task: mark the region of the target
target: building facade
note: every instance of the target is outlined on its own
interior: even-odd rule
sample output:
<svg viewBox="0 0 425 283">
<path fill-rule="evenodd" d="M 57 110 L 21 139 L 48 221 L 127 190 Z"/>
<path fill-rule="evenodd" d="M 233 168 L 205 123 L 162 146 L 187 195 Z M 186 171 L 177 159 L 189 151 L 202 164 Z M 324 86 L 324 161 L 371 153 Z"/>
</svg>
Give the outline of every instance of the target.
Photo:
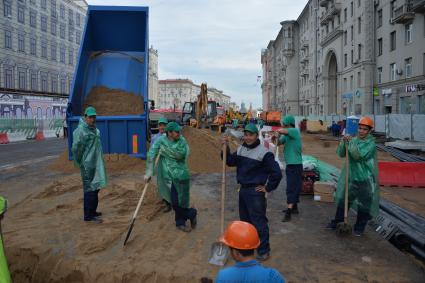
<svg viewBox="0 0 425 283">
<path fill-rule="evenodd" d="M 231 100 L 230 96 L 224 94 L 222 90 L 218 90 L 218 89 L 211 87 L 212 88 L 208 88 L 208 99 L 211 100 L 216 101 L 220 106 L 224 107 L 225 110 L 229 109 L 229 107 Z"/>
<path fill-rule="evenodd" d="M 158 73 L 158 51 L 151 47 L 149 50 L 149 70 L 148 75 L 149 79 L 148 86 L 148 94 L 149 100 L 153 100 L 157 106 L 158 101 L 159 90 Z"/>
<path fill-rule="evenodd" d="M 424 113 L 424 94 L 425 42 L 424 1 L 410 0 L 355 0 L 351 1 L 335 0 L 309 0 L 299 17 L 292 26 L 296 29 L 294 33 L 294 53 L 298 58 L 298 82 L 290 79 L 276 67 L 280 58 L 270 44 L 267 49 L 262 51 L 261 59 L 263 67 L 263 109 L 278 110 L 287 113 L 305 115 L 325 115 L 340 114 L 344 115 L 374 113 Z M 290 105 L 291 95 L 291 88 L 298 88 L 298 112 Z M 278 97 L 273 98 L 273 86 L 279 87 L 280 81 L 287 81 L 282 90 L 275 92 Z M 281 40 L 281 30 L 275 41 Z M 266 108 L 264 102 L 270 103 Z M 270 94 L 266 91 L 271 88 Z"/>
<path fill-rule="evenodd" d="M 0 88 L 24 92 L 29 92 L 41 94 L 57 94 L 68 95 L 70 89 L 84 25 L 86 10 L 71 1 L 63 0 L 20 0 L 16 1 L 6 0 L 0 2 L 1 11 L 0 24 Z"/>
</svg>

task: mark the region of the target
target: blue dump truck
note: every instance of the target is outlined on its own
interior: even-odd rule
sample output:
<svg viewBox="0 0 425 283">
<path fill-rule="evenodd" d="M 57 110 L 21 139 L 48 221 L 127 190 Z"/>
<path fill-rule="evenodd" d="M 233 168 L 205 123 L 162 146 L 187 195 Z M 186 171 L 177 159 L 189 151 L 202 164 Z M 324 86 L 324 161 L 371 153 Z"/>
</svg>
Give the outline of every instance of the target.
<svg viewBox="0 0 425 283">
<path fill-rule="evenodd" d="M 93 89 L 100 91 L 108 89 L 113 90 L 108 96 L 97 96 L 94 101 L 99 103 L 111 101 L 111 94 L 118 92 L 131 93 L 132 97 L 136 99 L 136 104 L 140 102 L 142 109 L 135 113 L 121 113 L 117 115 L 106 115 L 98 112 L 97 121 L 97 126 L 101 133 L 102 144 L 104 153 L 128 154 L 135 157 L 146 158 L 147 149 L 148 117 L 148 35 L 148 7 L 96 6 L 88 6 L 86 21 L 77 62 L 76 69 L 71 89 L 67 111 L 69 159 L 72 159 L 71 147 L 72 143 L 72 133 L 76 128 L 87 104 L 87 100 Z M 120 106 L 120 101 L 111 106 Z"/>
</svg>

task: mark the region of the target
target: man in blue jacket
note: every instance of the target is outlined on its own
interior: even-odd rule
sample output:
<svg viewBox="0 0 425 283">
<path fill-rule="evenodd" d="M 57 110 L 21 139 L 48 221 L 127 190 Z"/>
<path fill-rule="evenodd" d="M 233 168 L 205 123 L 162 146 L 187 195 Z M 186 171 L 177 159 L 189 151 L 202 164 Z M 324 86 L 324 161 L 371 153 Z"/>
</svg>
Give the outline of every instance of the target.
<svg viewBox="0 0 425 283">
<path fill-rule="evenodd" d="M 257 250 L 257 259 L 263 261 L 268 259 L 270 255 L 269 233 L 268 220 L 266 216 L 266 210 L 267 206 L 266 197 L 266 193 L 275 190 L 279 184 L 282 177 L 281 170 L 272 153 L 259 142 L 258 135 L 258 128 L 253 124 L 248 124 L 244 130 L 244 141 L 243 145 L 239 146 L 236 152 L 231 153 L 228 144 L 229 139 L 226 135 L 222 141 L 227 144 L 227 166 L 237 167 L 237 182 L 240 186 L 239 195 L 239 210 L 240 220 L 253 224 L 258 232 L 261 242 Z"/>
</svg>

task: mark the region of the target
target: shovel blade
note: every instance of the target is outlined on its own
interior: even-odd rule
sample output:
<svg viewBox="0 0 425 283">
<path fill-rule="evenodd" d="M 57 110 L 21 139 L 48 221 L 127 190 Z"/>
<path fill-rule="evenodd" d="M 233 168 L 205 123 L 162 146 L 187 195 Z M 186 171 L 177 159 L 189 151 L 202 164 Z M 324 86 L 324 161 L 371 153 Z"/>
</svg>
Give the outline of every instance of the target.
<svg viewBox="0 0 425 283">
<path fill-rule="evenodd" d="M 229 250 L 224 244 L 220 242 L 217 242 L 212 245 L 209 258 L 209 263 L 214 265 L 223 266 L 226 264 L 229 254 Z"/>
</svg>

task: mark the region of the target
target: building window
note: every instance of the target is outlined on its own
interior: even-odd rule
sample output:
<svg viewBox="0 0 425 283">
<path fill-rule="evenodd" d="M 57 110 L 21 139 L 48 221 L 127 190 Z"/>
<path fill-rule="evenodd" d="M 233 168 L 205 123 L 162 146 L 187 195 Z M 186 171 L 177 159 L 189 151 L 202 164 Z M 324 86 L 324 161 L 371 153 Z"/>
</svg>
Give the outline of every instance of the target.
<svg viewBox="0 0 425 283">
<path fill-rule="evenodd" d="M 393 19 L 394 18 L 395 2 L 396 2 L 395 0 L 391 0 L 390 5 L 390 19 Z"/>
<path fill-rule="evenodd" d="M 408 44 L 412 42 L 412 28 L 413 24 L 408 24 L 406 25 L 405 26 L 405 43 Z"/>
<path fill-rule="evenodd" d="M 344 80 L 344 91 L 347 91 L 348 90 L 347 79 L 347 78 L 342 79 Z"/>
<path fill-rule="evenodd" d="M 20 5 L 18 5 L 18 22 L 24 24 L 25 22 L 25 16 L 24 7 Z"/>
<path fill-rule="evenodd" d="M 344 23 L 348 22 L 347 21 L 347 8 L 345 8 L 344 11 Z"/>
<path fill-rule="evenodd" d="M 361 17 L 358 17 L 358 34 L 362 33 L 361 32 L 361 26 L 362 20 L 361 22 Z"/>
<path fill-rule="evenodd" d="M 351 35 L 351 41 L 354 41 L 354 27 L 352 26 L 350 27 Z"/>
<path fill-rule="evenodd" d="M 80 27 L 81 23 L 80 14 L 78 13 L 76 13 L 76 23 L 77 27 Z"/>
<path fill-rule="evenodd" d="M 354 50 L 351 50 L 351 64 L 355 63 L 354 62 Z"/>
<path fill-rule="evenodd" d="M 51 34 L 55 36 L 56 36 L 57 32 L 57 25 L 56 20 L 52 19 L 51 22 Z"/>
<path fill-rule="evenodd" d="M 382 75 L 383 71 L 382 67 L 379 67 L 377 70 L 377 76 L 378 84 L 381 84 L 382 82 Z"/>
<path fill-rule="evenodd" d="M 65 39 L 65 24 L 61 23 L 60 26 L 60 37 L 63 39 Z"/>
<path fill-rule="evenodd" d="M 396 79 L 396 65 L 397 64 L 394 63 L 390 64 L 390 79 L 391 81 L 395 81 Z"/>
<path fill-rule="evenodd" d="M 76 44 L 80 44 L 81 40 L 81 32 L 80 31 L 76 31 Z"/>
<path fill-rule="evenodd" d="M 37 24 L 37 22 L 36 11 L 32 10 L 30 12 L 30 26 L 34 28 L 36 28 Z"/>
<path fill-rule="evenodd" d="M 378 41 L 378 56 L 381 56 L 383 53 L 383 42 L 382 38 L 379 38 Z"/>
<path fill-rule="evenodd" d="M 58 93 L 58 80 L 56 75 L 52 75 L 51 78 L 51 92 L 54 93 Z"/>
<path fill-rule="evenodd" d="M 18 73 L 18 81 L 19 89 L 26 89 L 26 71 L 24 70 L 19 70 Z"/>
<path fill-rule="evenodd" d="M 57 16 L 56 4 L 56 0 L 51 0 L 51 16 L 54 18 L 58 17 Z"/>
<path fill-rule="evenodd" d="M 47 32 L 47 16 L 43 15 L 41 15 L 41 30 L 45 32 Z"/>
<path fill-rule="evenodd" d="M 41 6 L 43 9 L 47 9 L 47 0 L 41 0 L 40 4 L 41 2 Z"/>
<path fill-rule="evenodd" d="M 41 46 L 41 57 L 47 59 L 47 43 L 46 41 L 42 41 Z"/>
<path fill-rule="evenodd" d="M 394 51 L 396 48 L 396 31 L 394 31 L 390 33 L 390 51 Z"/>
<path fill-rule="evenodd" d="M 347 40 L 348 34 L 347 36 L 347 31 L 344 31 L 344 43 L 345 47 L 347 44 Z"/>
<path fill-rule="evenodd" d="M 60 4 L 60 16 L 62 19 L 65 18 L 65 6 L 62 4 Z"/>
<path fill-rule="evenodd" d="M 30 54 L 34 56 L 36 56 L 36 40 L 35 38 L 31 38 L 30 41 Z"/>
<path fill-rule="evenodd" d="M 61 93 L 64 94 L 66 94 L 66 79 L 64 78 L 62 78 L 60 82 Z"/>
<path fill-rule="evenodd" d="M 358 88 L 362 87 L 361 80 L 361 72 L 357 72 L 357 86 Z"/>
<path fill-rule="evenodd" d="M 382 26 L 383 20 L 383 18 L 382 9 L 381 9 L 377 11 L 377 26 L 378 28 Z"/>
<path fill-rule="evenodd" d="M 362 45 L 360 44 L 358 44 L 358 60 L 360 61 L 362 57 Z"/>
<path fill-rule="evenodd" d="M 352 1 L 350 4 L 350 12 L 352 18 L 354 15 L 354 6 Z"/>
<path fill-rule="evenodd" d="M 65 47 L 61 47 L 60 50 L 60 62 L 65 64 Z"/>
<path fill-rule="evenodd" d="M 43 92 L 47 92 L 48 84 L 48 82 L 47 73 L 43 72 L 41 72 L 41 91 Z"/>
<path fill-rule="evenodd" d="M 411 112 L 411 97 L 409 96 L 405 96 L 407 97 L 401 97 L 400 100 L 400 113 L 403 114 L 410 114 Z"/>
<path fill-rule="evenodd" d="M 361 0 L 358 0 L 358 7 L 361 7 Z"/>
<path fill-rule="evenodd" d="M 412 59 L 411 57 L 406 59 L 405 60 L 405 74 L 406 78 L 408 78 L 412 77 Z"/>
<path fill-rule="evenodd" d="M 10 67 L 5 67 L 5 73 L 4 71 L 5 77 L 5 88 L 12 89 L 14 88 L 13 70 L 11 67 Z"/>
<path fill-rule="evenodd" d="M 52 44 L 51 47 L 51 59 L 52 61 L 56 61 L 57 57 L 57 46 L 56 44 Z"/>
<path fill-rule="evenodd" d="M 347 67 L 348 63 L 347 60 L 348 62 L 347 57 L 348 57 L 347 54 L 344 54 L 344 67 Z"/>
<path fill-rule="evenodd" d="M 68 55 L 68 61 L 69 65 L 73 65 L 74 61 L 73 55 L 73 51 L 74 50 L 70 49 Z"/>
<path fill-rule="evenodd" d="M 7 17 L 12 17 L 12 7 L 11 0 L 5 0 L 3 1 L 4 5 L 4 16 Z"/>
<path fill-rule="evenodd" d="M 68 32 L 69 38 L 67 39 L 71 42 L 73 42 L 73 37 L 74 39 L 73 35 L 74 33 L 74 29 L 70 27 Z"/>
<path fill-rule="evenodd" d="M 19 34 L 18 37 L 18 51 L 21 52 L 25 52 L 25 36 L 23 34 Z"/>
<path fill-rule="evenodd" d="M 12 49 L 12 36 L 11 31 L 5 30 L 5 48 L 8 49 Z"/>
<path fill-rule="evenodd" d="M 31 90 L 36 91 L 38 90 L 37 81 L 37 73 L 35 72 L 31 72 Z"/>
<path fill-rule="evenodd" d="M 73 12 L 71 9 L 68 9 L 68 22 L 69 26 L 73 26 L 74 25 Z"/>
<path fill-rule="evenodd" d="M 350 77 L 350 90 L 353 90 L 354 86 L 354 77 L 352 74 Z"/>
</svg>

